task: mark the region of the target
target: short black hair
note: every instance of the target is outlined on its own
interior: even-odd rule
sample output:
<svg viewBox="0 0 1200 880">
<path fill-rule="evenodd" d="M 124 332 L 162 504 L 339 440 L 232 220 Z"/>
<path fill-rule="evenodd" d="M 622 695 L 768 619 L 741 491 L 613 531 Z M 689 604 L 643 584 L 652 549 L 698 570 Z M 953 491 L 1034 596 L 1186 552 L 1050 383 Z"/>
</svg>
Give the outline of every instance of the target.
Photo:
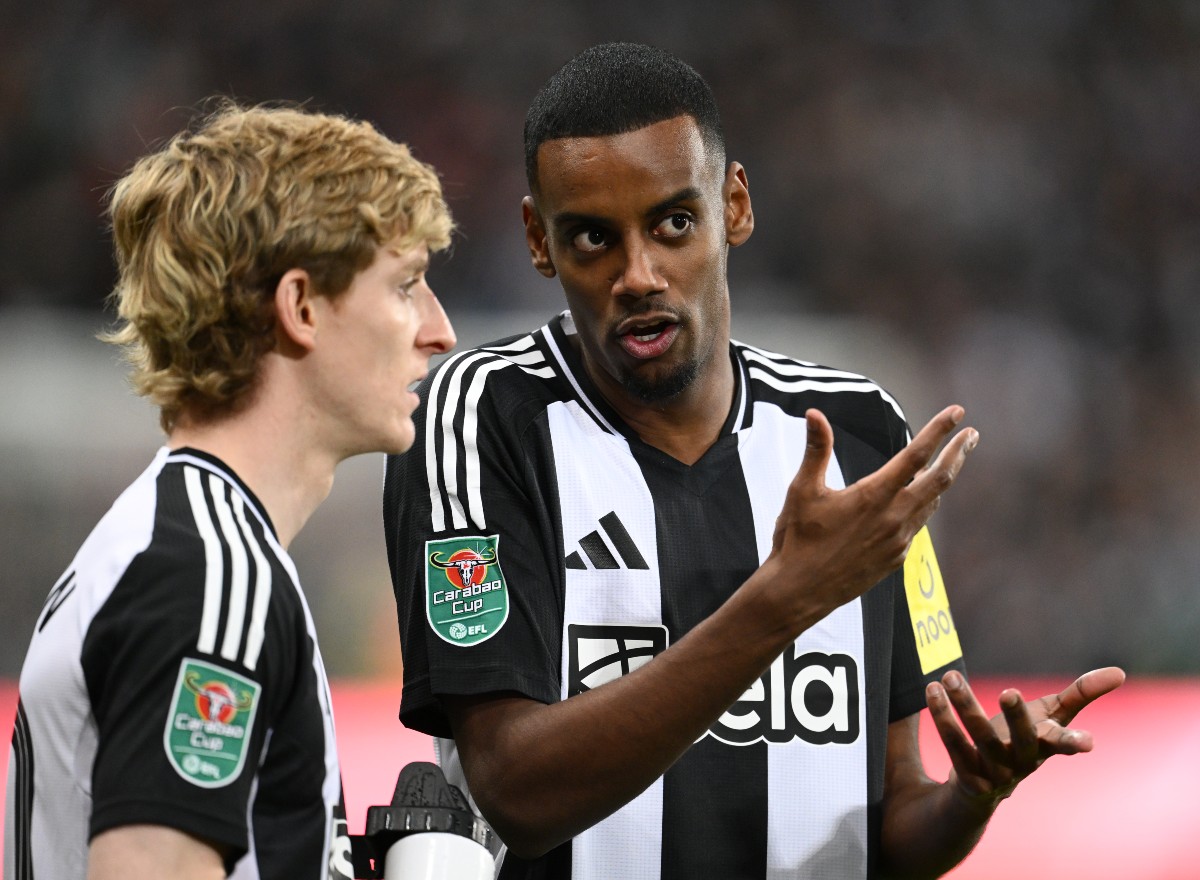
<svg viewBox="0 0 1200 880">
<path fill-rule="evenodd" d="M 531 191 L 536 191 L 537 153 L 542 143 L 553 139 L 573 137 L 600 137 L 621 134 L 684 115 L 694 118 L 706 147 L 722 167 L 725 160 L 725 143 L 716 101 L 710 86 L 694 68 L 663 49 L 627 42 L 613 42 L 593 46 L 576 55 L 546 82 L 532 102 L 525 121 L 524 134 L 526 172 Z"/>
</svg>

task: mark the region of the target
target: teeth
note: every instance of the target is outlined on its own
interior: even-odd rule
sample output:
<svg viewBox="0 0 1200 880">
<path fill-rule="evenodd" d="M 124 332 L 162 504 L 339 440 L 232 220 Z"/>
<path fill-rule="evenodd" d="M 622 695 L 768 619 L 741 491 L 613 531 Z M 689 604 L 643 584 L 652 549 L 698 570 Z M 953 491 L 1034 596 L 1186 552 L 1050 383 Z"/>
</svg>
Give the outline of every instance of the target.
<svg viewBox="0 0 1200 880">
<path fill-rule="evenodd" d="M 643 342 L 647 342 L 657 338 L 661 333 L 660 329 L 644 334 L 632 333 L 631 335 L 637 340 Z"/>
</svg>

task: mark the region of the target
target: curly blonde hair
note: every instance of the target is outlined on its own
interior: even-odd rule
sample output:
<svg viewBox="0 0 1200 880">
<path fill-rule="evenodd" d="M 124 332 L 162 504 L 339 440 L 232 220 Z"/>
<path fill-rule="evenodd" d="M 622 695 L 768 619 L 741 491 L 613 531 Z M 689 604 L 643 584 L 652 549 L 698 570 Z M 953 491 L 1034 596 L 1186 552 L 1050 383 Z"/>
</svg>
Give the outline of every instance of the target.
<svg viewBox="0 0 1200 880">
<path fill-rule="evenodd" d="M 159 406 L 161 427 L 169 433 L 183 412 L 205 419 L 235 410 L 253 387 L 261 357 L 275 345 L 274 290 L 285 272 L 296 267 L 308 272 L 318 293 L 333 298 L 346 291 L 356 274 L 370 265 L 380 245 L 406 250 L 424 243 L 434 252 L 449 247 L 453 224 L 436 172 L 365 122 L 284 107 L 245 107 L 224 100 L 194 127 L 175 136 L 161 150 L 140 159 L 109 193 L 109 208 L 119 276 L 112 294 L 122 325 L 100 338 L 124 347 L 134 389 Z"/>
</svg>

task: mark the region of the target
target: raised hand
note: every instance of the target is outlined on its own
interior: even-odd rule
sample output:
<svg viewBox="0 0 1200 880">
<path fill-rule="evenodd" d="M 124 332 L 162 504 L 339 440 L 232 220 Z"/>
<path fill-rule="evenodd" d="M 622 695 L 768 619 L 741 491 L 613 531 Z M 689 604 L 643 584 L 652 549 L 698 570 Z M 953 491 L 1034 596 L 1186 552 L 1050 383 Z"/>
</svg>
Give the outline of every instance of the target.
<svg viewBox="0 0 1200 880">
<path fill-rule="evenodd" d="M 989 718 L 963 677 L 954 670 L 927 687 L 927 701 L 937 730 L 953 764 L 949 782 L 956 785 L 970 799 L 988 808 L 1009 795 L 1018 784 L 1052 755 L 1088 752 L 1094 747 L 1090 732 L 1067 727 L 1084 707 L 1123 684 L 1126 674 L 1118 667 L 1108 667 L 1085 673 L 1064 690 L 1026 703 L 1017 689 L 1007 689 L 999 695 L 1001 713 Z"/>
<path fill-rule="evenodd" d="M 804 459 L 789 488 L 774 531 L 772 553 L 760 570 L 781 586 L 793 583 L 789 573 L 803 572 L 807 588 L 795 597 L 799 618 L 807 625 L 858 596 L 902 564 L 913 537 L 935 511 L 942 494 L 952 486 L 979 434 L 967 427 L 952 438 L 934 459 L 939 447 L 961 422 L 965 411 L 959 406 L 950 406 L 933 418 L 906 446 L 876 472 L 841 490 L 828 488 L 825 479 L 833 448 L 833 433 L 827 418 L 817 410 L 807 411 L 808 438 Z"/>
</svg>

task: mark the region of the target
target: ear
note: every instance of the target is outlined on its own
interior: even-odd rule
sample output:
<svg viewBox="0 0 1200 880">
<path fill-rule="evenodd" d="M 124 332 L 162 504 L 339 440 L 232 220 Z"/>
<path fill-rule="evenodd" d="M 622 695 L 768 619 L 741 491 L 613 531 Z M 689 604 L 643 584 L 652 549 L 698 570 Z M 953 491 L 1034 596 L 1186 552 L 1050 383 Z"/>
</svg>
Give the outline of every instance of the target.
<svg viewBox="0 0 1200 880">
<path fill-rule="evenodd" d="M 305 270 L 294 268 L 284 273 L 275 290 L 275 302 L 277 333 L 281 346 L 297 347 L 305 351 L 313 349 L 316 343 L 318 313 L 314 300 L 316 294 L 311 278 Z"/>
<path fill-rule="evenodd" d="M 522 201 L 522 213 L 527 245 L 530 252 L 532 265 L 539 273 L 548 278 L 555 278 L 556 270 L 550 256 L 546 234 L 542 221 L 531 196 L 526 196 Z"/>
<path fill-rule="evenodd" d="M 745 168 L 736 162 L 731 162 L 727 171 L 723 187 L 723 194 L 725 210 L 726 241 L 731 246 L 739 246 L 749 238 L 754 228 L 754 219 Z"/>
</svg>

